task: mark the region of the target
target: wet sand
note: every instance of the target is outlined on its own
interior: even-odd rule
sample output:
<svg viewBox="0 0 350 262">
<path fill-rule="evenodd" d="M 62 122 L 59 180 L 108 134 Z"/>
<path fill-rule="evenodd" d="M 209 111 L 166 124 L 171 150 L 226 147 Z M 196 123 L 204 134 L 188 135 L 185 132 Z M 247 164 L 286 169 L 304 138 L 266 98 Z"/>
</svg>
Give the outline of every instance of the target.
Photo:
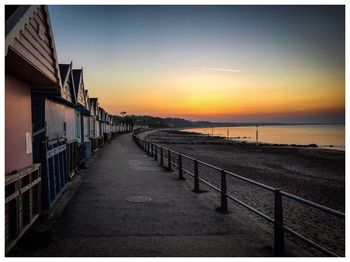
<svg viewBox="0 0 350 262">
<path fill-rule="evenodd" d="M 217 137 L 204 136 L 196 133 L 191 133 L 172 130 L 161 130 L 145 134 L 146 138 L 171 149 L 243 176 L 334 209 L 344 212 L 345 206 L 345 152 L 343 151 L 315 148 L 278 146 L 259 145 L 230 141 Z M 334 251 L 340 254 L 344 254 L 344 232 L 345 225 L 344 220 L 324 213 L 313 208 L 307 207 L 289 199 L 283 199 L 285 224 L 297 231 Z M 273 218 L 273 197 L 272 193 L 231 177 L 227 177 L 228 191 L 236 197 Z M 201 177 L 215 185 L 220 185 L 220 176 L 218 172 L 200 165 L 199 170 Z M 184 160 L 183 166 L 188 170 L 193 171 L 193 165 L 190 161 Z M 259 219 L 263 224 L 266 220 Z"/>
</svg>

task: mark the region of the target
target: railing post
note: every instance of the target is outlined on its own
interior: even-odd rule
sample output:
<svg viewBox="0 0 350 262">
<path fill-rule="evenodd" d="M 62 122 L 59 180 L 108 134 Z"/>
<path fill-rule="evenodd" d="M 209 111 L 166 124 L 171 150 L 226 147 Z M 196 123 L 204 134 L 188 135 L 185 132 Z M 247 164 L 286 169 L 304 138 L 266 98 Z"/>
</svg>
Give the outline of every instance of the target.
<svg viewBox="0 0 350 262">
<path fill-rule="evenodd" d="M 163 166 L 163 147 L 160 147 L 160 165 Z"/>
<path fill-rule="evenodd" d="M 158 149 L 157 145 L 154 145 L 154 152 L 155 150 L 154 156 L 155 160 L 157 160 L 158 154 L 158 152 L 157 147 Z"/>
<path fill-rule="evenodd" d="M 199 188 L 199 181 L 198 166 L 198 161 L 196 160 L 194 160 L 194 188 L 193 192 L 198 193 L 200 193 L 201 192 Z"/>
<path fill-rule="evenodd" d="M 168 150 L 168 165 L 167 170 L 170 171 L 172 170 L 171 165 L 171 153 L 169 149 Z"/>
<path fill-rule="evenodd" d="M 274 253 L 279 256 L 284 255 L 285 251 L 284 238 L 283 217 L 282 197 L 280 192 L 281 191 L 277 189 L 274 191 L 275 201 L 274 222 Z"/>
<path fill-rule="evenodd" d="M 218 210 L 223 213 L 228 213 L 227 200 L 227 191 L 226 178 L 226 174 L 225 170 L 221 170 L 221 205 Z"/>
<path fill-rule="evenodd" d="M 179 180 L 184 180 L 183 174 L 182 163 L 182 155 L 180 154 L 178 154 L 178 168 Z"/>
<path fill-rule="evenodd" d="M 154 148 L 153 143 L 151 143 L 151 156 L 153 156 L 153 152 Z"/>
</svg>

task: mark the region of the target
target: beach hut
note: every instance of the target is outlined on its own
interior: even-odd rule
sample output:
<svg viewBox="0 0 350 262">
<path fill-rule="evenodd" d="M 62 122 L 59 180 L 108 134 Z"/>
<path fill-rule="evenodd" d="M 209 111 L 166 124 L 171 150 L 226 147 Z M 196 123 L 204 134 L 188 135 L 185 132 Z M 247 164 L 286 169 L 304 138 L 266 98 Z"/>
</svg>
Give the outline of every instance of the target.
<svg viewBox="0 0 350 262">
<path fill-rule="evenodd" d="M 98 99 L 96 98 L 90 98 L 91 111 L 92 119 L 92 127 L 93 131 L 92 142 L 92 152 L 95 152 L 97 149 L 98 151 L 99 132 L 99 124 L 98 119 L 99 115 L 98 108 Z"/>
<path fill-rule="evenodd" d="M 103 108 L 101 107 L 99 107 L 99 130 L 100 136 L 99 143 L 99 147 L 103 146 L 103 145 L 105 141 L 105 134 L 104 136 L 105 130 L 105 112 Z"/>
<path fill-rule="evenodd" d="M 107 112 L 105 112 L 105 124 L 104 122 L 105 128 L 104 132 L 105 140 L 108 141 L 109 139 L 108 132 L 109 126 L 108 122 L 109 116 Z"/>
<path fill-rule="evenodd" d="M 34 155 L 33 140 L 36 141 L 40 135 L 46 133 L 45 129 L 37 128 L 33 123 L 32 92 L 45 92 L 49 94 L 61 94 L 61 84 L 59 70 L 49 15 L 47 6 L 22 6 L 14 5 L 5 7 L 5 118 L 5 237 L 6 253 L 11 248 L 38 217 L 41 211 L 42 191 L 42 185 L 47 186 L 45 179 L 45 169 Z"/>
<path fill-rule="evenodd" d="M 90 129 L 90 133 L 89 135 L 91 143 L 91 152 L 93 151 L 92 148 L 92 141 L 94 137 L 95 131 L 95 123 L 94 118 L 95 118 L 94 114 L 94 110 L 92 106 L 92 102 L 90 97 L 89 99 L 89 106 L 90 116 L 89 121 Z"/>
<path fill-rule="evenodd" d="M 112 119 L 112 136 L 116 135 L 117 133 L 117 122 L 115 116 L 113 116 Z"/>
<path fill-rule="evenodd" d="M 104 141 L 108 141 L 109 140 L 108 131 L 108 113 L 104 111 L 103 112 L 103 133 Z"/>
<path fill-rule="evenodd" d="M 43 168 L 43 207 L 48 210 L 58 198 L 63 191 L 67 182 L 75 174 L 80 162 L 81 157 L 79 153 L 79 149 L 78 140 L 81 136 L 79 130 L 80 121 L 77 121 L 76 106 L 78 102 L 77 95 L 72 67 L 72 63 L 68 64 L 63 64 L 59 65 L 60 72 L 61 90 L 59 93 L 49 93 L 38 90 L 32 92 L 32 111 L 33 131 L 45 130 L 45 132 L 39 134 L 33 142 L 33 159 L 42 164 Z"/>
<path fill-rule="evenodd" d="M 85 89 L 85 97 L 86 111 L 87 109 L 86 114 L 83 114 L 83 123 L 84 127 L 83 128 L 84 132 L 84 136 L 83 138 L 85 155 L 84 156 L 86 160 L 90 159 L 92 150 L 91 143 L 92 134 L 91 125 L 91 108 L 89 95 L 88 90 Z"/>
<path fill-rule="evenodd" d="M 111 114 L 110 116 L 107 112 L 106 114 L 106 129 L 105 131 L 106 135 L 106 139 L 109 140 L 111 139 Z"/>
<path fill-rule="evenodd" d="M 73 69 L 72 71 L 73 73 L 74 83 L 76 95 L 77 96 L 76 103 L 76 111 L 75 109 L 76 118 L 75 116 L 76 122 L 77 136 L 79 151 L 79 162 L 86 159 L 90 158 L 91 154 L 91 143 L 89 139 L 89 127 L 90 129 L 89 122 L 90 112 L 85 90 L 83 78 L 83 69 Z"/>
<path fill-rule="evenodd" d="M 65 131 L 64 135 L 66 139 L 67 149 L 68 173 L 71 178 L 77 171 L 78 167 L 78 142 L 77 138 L 76 117 L 75 109 L 76 101 L 76 95 L 75 91 L 74 80 L 72 71 L 73 67 L 72 62 L 69 64 L 59 64 L 61 78 L 62 84 L 62 96 L 60 100 L 67 106 L 64 107 L 65 119 Z"/>
<path fill-rule="evenodd" d="M 72 72 L 72 64 L 60 64 L 60 81 L 62 87 L 60 93 L 50 93 L 39 90 L 32 91 L 32 112 L 33 132 L 37 133 L 44 129 L 44 131 L 37 135 L 33 141 L 33 158 L 35 162 L 40 162 L 43 167 L 43 207 L 48 210 L 58 198 L 63 191 L 70 177 L 75 174 L 78 164 L 78 150 L 76 136 L 76 126 L 75 111 L 76 97 Z"/>
<path fill-rule="evenodd" d="M 117 133 L 117 122 L 115 117 L 113 114 L 112 121 L 112 134 L 114 137 Z"/>
</svg>

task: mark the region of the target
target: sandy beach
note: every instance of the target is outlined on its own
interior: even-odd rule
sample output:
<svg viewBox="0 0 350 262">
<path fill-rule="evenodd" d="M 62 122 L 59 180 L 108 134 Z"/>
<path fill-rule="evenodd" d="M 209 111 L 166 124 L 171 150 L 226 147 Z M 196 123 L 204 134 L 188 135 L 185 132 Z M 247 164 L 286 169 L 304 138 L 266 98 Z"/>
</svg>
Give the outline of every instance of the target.
<svg viewBox="0 0 350 262">
<path fill-rule="evenodd" d="M 207 136 L 175 130 L 160 130 L 143 134 L 147 139 L 176 151 L 203 161 L 224 169 L 306 199 L 343 212 L 345 208 L 345 152 L 343 151 L 316 148 L 258 145 L 226 140 L 224 138 Z M 344 220 L 303 205 L 288 199 L 283 199 L 284 211 L 284 221 L 289 227 L 340 254 L 344 254 L 344 231 L 345 225 Z M 232 177 L 228 177 L 228 192 L 243 201 L 272 217 L 274 208 L 272 193 Z M 220 176 L 218 172 L 200 165 L 199 169 L 200 177 L 216 185 L 220 185 Z M 193 163 L 184 159 L 183 164 L 186 169 L 193 171 Z M 257 218 L 260 222 L 268 224 L 265 220 Z M 202 189 L 207 189 L 202 185 Z"/>
</svg>

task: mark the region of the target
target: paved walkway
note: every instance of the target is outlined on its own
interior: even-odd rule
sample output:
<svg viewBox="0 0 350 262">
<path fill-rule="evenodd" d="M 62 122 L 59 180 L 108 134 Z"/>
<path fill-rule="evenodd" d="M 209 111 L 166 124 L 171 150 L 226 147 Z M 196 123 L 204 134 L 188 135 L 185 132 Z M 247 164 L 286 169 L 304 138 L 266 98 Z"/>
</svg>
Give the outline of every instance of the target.
<svg viewBox="0 0 350 262">
<path fill-rule="evenodd" d="M 125 134 L 114 139 L 105 145 L 97 154 L 95 159 L 91 161 L 81 178 L 82 182 L 79 188 L 63 212 L 58 218 L 53 227 L 45 245 L 31 251 L 25 256 L 272 256 L 274 251 L 270 248 L 273 244 L 272 235 L 256 225 L 252 219 L 233 211 L 226 216 L 215 211 L 219 200 L 215 194 L 209 193 L 196 194 L 192 192 L 192 180 L 178 181 L 175 172 L 166 172 L 152 157 L 147 157 L 141 149 L 133 142 L 130 134 Z M 143 203 L 132 203 L 127 199 L 134 196 L 148 196 L 153 200 Z"/>
</svg>

